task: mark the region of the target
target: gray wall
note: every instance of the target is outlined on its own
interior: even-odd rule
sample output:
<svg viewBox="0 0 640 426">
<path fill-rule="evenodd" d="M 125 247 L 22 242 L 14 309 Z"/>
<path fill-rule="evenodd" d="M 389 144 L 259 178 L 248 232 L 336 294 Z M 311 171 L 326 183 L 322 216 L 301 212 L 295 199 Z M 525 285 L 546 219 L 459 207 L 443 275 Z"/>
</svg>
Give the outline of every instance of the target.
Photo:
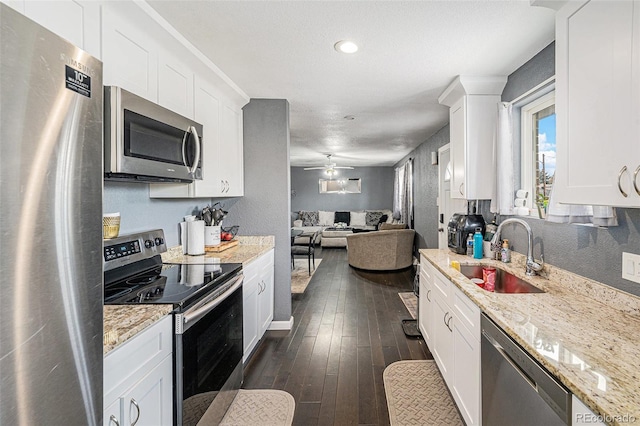
<svg viewBox="0 0 640 426">
<path fill-rule="evenodd" d="M 291 167 L 291 190 L 296 192 L 291 199 L 291 209 L 295 212 L 302 210 L 313 211 L 321 210 L 328 211 L 342 211 L 372 209 L 392 209 L 394 178 L 395 172 L 393 167 L 357 167 L 352 170 L 344 169 L 339 171 L 339 178 L 361 178 L 361 186 L 362 192 L 358 194 L 319 194 L 319 178 L 327 179 L 322 170 L 305 171 L 303 167 Z"/>
<path fill-rule="evenodd" d="M 437 151 L 441 147 L 449 143 L 449 125 L 447 124 L 408 155 L 396 164 L 396 167 L 402 164 L 409 158 L 414 158 L 413 168 L 414 172 L 414 227 L 416 232 L 418 248 L 438 248 L 438 208 L 436 201 L 438 194 L 438 165 L 431 165 L 431 152 Z"/>
<path fill-rule="evenodd" d="M 534 252 L 537 258 L 542 251 L 546 262 L 575 273 L 601 282 L 616 288 L 640 296 L 640 285 L 621 279 L 621 259 L 623 251 L 640 254 L 640 209 L 617 209 L 619 226 L 606 229 L 575 225 L 556 224 L 537 219 L 526 219 L 531 226 L 535 239 Z M 437 208 L 436 204 L 437 190 L 437 166 L 430 166 L 430 153 L 448 142 L 448 125 L 427 140 L 408 156 L 415 157 L 414 168 L 415 200 L 415 225 L 420 248 L 437 248 Z M 555 74 L 555 45 L 552 43 L 510 75 L 502 96 L 503 101 L 511 101 Z M 505 227 L 503 237 L 509 239 L 517 252 L 526 253 L 527 247 L 526 232 L 515 224 Z"/>
<path fill-rule="evenodd" d="M 290 223 L 289 218 L 290 214 L 289 119 L 289 104 L 287 100 L 253 99 L 244 108 L 244 197 L 237 199 L 234 204 L 228 207 L 228 215 L 224 223 L 239 225 L 241 235 L 275 235 L 275 276 L 274 321 L 288 321 L 291 316 Z"/>
<path fill-rule="evenodd" d="M 141 183 L 129 183 L 105 181 L 103 196 L 103 213 L 120 212 L 121 216 L 120 234 L 124 234 L 153 229 L 163 229 L 168 248 L 179 244 L 178 233 L 178 224 L 185 215 L 194 214 L 205 206 L 211 203 L 210 199 L 187 200 L 179 199 L 149 199 L 149 184 Z"/>
</svg>

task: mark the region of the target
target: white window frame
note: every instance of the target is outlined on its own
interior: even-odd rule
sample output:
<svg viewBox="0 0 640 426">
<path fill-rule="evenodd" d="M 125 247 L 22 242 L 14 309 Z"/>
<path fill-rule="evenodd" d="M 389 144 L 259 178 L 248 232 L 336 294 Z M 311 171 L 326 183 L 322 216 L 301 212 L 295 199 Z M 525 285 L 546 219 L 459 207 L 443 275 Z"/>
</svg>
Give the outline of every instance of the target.
<svg viewBox="0 0 640 426">
<path fill-rule="evenodd" d="M 521 187 L 528 191 L 526 207 L 530 209 L 530 216 L 539 218 L 537 207 L 534 202 L 535 188 L 535 177 L 536 171 L 534 167 L 534 145 L 537 141 L 534 140 L 533 129 L 533 116 L 538 112 L 548 107 L 556 104 L 555 95 L 555 90 L 541 96 L 521 107 Z"/>
</svg>

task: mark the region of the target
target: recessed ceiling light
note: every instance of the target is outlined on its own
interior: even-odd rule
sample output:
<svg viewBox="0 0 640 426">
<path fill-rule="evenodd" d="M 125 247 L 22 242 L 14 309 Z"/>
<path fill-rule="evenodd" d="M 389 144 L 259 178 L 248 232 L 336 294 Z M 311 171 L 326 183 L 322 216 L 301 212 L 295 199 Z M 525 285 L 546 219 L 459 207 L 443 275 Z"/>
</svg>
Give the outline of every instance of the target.
<svg viewBox="0 0 640 426">
<path fill-rule="evenodd" d="M 357 52 L 358 48 L 358 46 L 353 42 L 346 40 L 341 40 L 334 44 L 334 49 L 339 52 L 342 53 L 353 53 Z"/>
<path fill-rule="evenodd" d="M 347 115 L 343 117 L 345 120 L 355 120 L 355 116 L 351 115 Z"/>
</svg>

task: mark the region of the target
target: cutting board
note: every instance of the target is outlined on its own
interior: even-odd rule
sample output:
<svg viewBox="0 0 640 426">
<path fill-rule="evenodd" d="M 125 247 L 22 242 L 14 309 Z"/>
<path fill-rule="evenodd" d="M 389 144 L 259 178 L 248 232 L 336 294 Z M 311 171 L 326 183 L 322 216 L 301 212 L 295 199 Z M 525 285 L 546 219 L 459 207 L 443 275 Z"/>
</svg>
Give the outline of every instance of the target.
<svg viewBox="0 0 640 426">
<path fill-rule="evenodd" d="M 218 253 L 236 246 L 239 244 L 239 240 L 233 240 L 229 241 L 225 241 L 219 244 L 220 245 L 210 246 L 205 246 L 205 252 L 210 253 Z"/>
</svg>

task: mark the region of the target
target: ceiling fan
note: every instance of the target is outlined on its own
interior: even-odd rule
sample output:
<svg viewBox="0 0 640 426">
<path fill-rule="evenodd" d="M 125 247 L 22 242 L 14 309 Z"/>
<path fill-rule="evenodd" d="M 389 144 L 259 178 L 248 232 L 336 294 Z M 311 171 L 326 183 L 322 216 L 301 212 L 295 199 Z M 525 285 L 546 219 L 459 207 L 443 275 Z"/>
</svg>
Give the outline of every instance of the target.
<svg viewBox="0 0 640 426">
<path fill-rule="evenodd" d="M 327 154 L 328 163 L 323 166 L 313 167 L 308 167 L 303 170 L 325 170 L 325 173 L 330 176 L 337 174 L 337 169 L 354 169 L 354 167 L 346 166 L 337 166 L 336 163 L 332 162 L 332 154 Z"/>
</svg>

